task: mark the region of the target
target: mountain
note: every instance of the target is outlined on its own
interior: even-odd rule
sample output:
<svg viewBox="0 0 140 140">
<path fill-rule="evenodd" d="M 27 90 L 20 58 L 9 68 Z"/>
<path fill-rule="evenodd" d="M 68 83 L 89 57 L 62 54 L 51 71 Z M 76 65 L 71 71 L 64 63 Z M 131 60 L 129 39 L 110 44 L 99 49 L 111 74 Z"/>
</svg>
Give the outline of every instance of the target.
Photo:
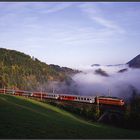
<svg viewBox="0 0 140 140">
<path fill-rule="evenodd" d="M 58 65 L 50 64 L 50 66 L 49 64 L 50 68 L 52 68 L 59 72 L 63 72 L 67 74 L 67 75 L 71 74 L 70 75 L 80 72 L 79 70 L 74 70 L 70 68 L 66 67 L 61 67 Z"/>
<path fill-rule="evenodd" d="M 129 66 L 129 67 L 136 68 L 140 68 L 140 54 L 138 55 L 127 63 Z"/>
<path fill-rule="evenodd" d="M 36 58 L 32 57 L 21 52 L 15 51 L 17 50 L 12 50 L 1 48 L 0 49 L 0 88 L 5 87 L 10 88 L 14 88 L 26 90 L 36 90 L 43 85 L 46 86 L 49 81 L 61 81 L 59 82 L 65 81 L 68 79 L 70 79 L 70 76 L 68 75 L 73 74 L 78 72 L 69 68 L 64 67 L 62 68 L 58 66 L 54 65 L 49 65 L 45 63 L 40 61 Z"/>
<path fill-rule="evenodd" d="M 126 68 L 124 69 L 122 69 L 118 71 L 118 73 L 122 73 L 127 71 L 129 69 Z"/>
<path fill-rule="evenodd" d="M 95 74 L 96 74 L 107 77 L 109 76 L 107 72 L 99 68 L 100 69 L 95 70 Z"/>
<path fill-rule="evenodd" d="M 125 64 L 117 64 L 113 65 L 105 65 L 108 67 L 120 66 L 123 66 Z"/>
<path fill-rule="evenodd" d="M 91 67 L 98 66 L 100 66 L 100 64 L 92 64 Z"/>
</svg>

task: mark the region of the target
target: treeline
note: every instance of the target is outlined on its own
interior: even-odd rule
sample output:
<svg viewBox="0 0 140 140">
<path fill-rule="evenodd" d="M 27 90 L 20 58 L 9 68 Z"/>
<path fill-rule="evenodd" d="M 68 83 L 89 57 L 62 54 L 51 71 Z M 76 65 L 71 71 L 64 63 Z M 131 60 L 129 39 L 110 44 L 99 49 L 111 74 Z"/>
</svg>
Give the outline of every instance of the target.
<svg viewBox="0 0 140 140">
<path fill-rule="evenodd" d="M 67 71 L 62 70 L 64 69 L 60 67 L 59 68 L 61 69 L 57 70 L 55 67 L 55 64 L 52 68 L 52 65 L 49 65 L 38 60 L 38 59 L 25 54 L 14 50 L 10 50 L 2 48 L 0 48 L 0 88 L 5 88 L 3 87 L 10 88 L 14 88 L 26 90 L 37 90 L 40 85 L 44 85 L 45 84 L 49 81 L 64 81 L 68 78 L 70 78 L 67 76 L 67 72 L 71 71 L 71 73 L 77 72 L 73 70 L 68 68 L 67 67 Z"/>
<path fill-rule="evenodd" d="M 94 122 L 98 120 L 99 117 L 101 112 L 96 104 L 89 104 L 77 102 L 67 101 L 61 101 L 49 100 L 45 100 L 47 101 L 43 101 L 48 103 L 50 104 L 58 107 L 65 110 L 70 112 L 83 118 L 87 120 L 94 121 Z"/>
<path fill-rule="evenodd" d="M 125 122 L 124 120 L 124 125 L 126 128 L 139 129 L 140 129 L 140 95 L 135 93 L 136 92 L 134 92 L 130 101 L 126 106 L 126 109 L 124 118 Z"/>
</svg>

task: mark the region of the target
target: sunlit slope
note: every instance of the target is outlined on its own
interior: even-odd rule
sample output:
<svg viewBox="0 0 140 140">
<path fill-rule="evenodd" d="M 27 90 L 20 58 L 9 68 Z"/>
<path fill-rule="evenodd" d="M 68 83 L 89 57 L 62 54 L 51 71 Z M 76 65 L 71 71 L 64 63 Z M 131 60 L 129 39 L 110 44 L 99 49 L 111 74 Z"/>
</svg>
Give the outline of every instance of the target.
<svg viewBox="0 0 140 140">
<path fill-rule="evenodd" d="M 71 114 L 56 107 L 54 107 L 45 103 L 43 103 L 29 99 L 28 99 L 21 97 L 16 97 L 8 95 L 0 95 L 0 138 L 140 138 L 140 133 L 139 131 L 135 131 L 127 130 L 100 125 L 98 124 L 91 124 L 74 116 Z"/>
</svg>

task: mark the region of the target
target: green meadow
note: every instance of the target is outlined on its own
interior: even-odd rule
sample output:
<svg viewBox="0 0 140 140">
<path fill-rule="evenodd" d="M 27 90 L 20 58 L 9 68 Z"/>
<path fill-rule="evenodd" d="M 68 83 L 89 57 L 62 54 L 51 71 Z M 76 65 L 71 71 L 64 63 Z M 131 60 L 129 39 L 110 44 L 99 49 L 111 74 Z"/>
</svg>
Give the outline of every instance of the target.
<svg viewBox="0 0 140 140">
<path fill-rule="evenodd" d="M 77 117 L 70 113 L 48 104 L 31 99 L 22 97 L 18 97 L 9 95 L 0 95 L 0 138 L 47 138 L 45 139 L 54 138 L 54 139 L 61 138 L 66 138 L 64 139 L 70 138 L 74 139 L 75 138 L 85 139 L 94 138 L 140 138 L 140 131 L 129 130 L 125 129 L 117 128 L 105 125 L 102 125 L 97 123 L 89 122 L 84 120 L 79 117 Z"/>
</svg>

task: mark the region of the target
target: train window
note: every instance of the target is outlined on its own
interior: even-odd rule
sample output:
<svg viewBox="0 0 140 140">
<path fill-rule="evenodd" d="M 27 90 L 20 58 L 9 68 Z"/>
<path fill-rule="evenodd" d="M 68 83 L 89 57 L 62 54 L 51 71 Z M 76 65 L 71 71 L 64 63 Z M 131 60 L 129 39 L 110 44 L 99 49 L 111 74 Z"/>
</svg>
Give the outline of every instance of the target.
<svg viewBox="0 0 140 140">
<path fill-rule="evenodd" d="M 86 99 L 89 100 L 89 98 Z"/>
<path fill-rule="evenodd" d="M 80 99 L 83 100 L 83 98 Z"/>
<path fill-rule="evenodd" d="M 83 99 L 86 100 L 86 98 Z"/>
</svg>

